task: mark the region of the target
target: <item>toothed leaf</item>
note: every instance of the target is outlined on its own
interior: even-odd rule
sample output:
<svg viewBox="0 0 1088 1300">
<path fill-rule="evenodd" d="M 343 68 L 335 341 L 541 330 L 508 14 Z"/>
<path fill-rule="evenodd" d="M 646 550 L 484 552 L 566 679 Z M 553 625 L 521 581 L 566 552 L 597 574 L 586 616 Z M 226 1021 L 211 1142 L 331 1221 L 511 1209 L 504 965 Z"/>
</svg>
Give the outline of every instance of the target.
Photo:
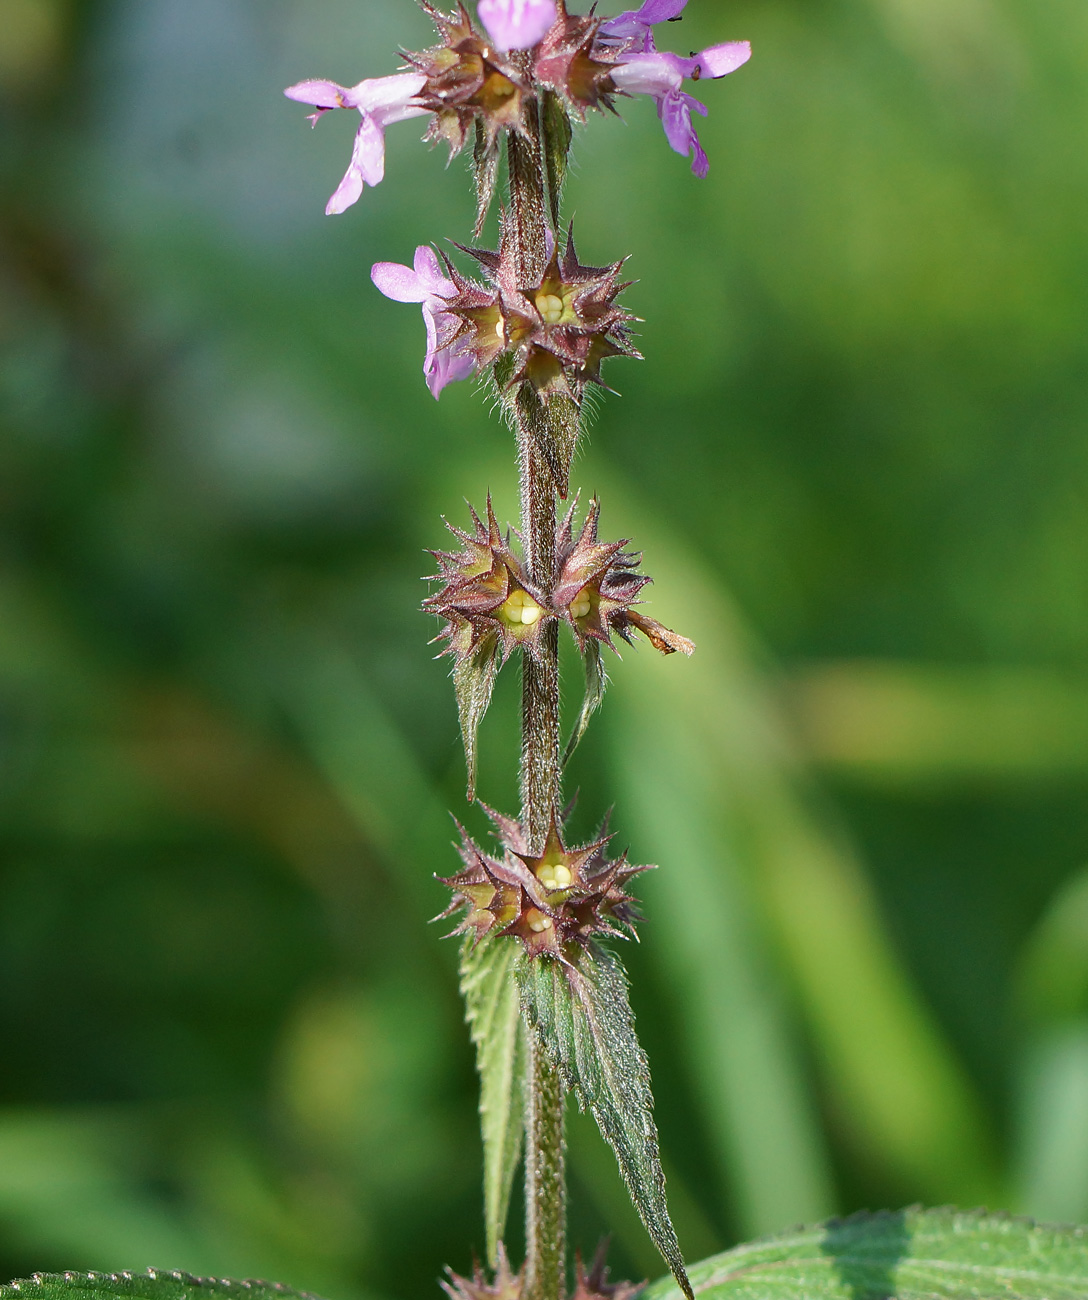
<svg viewBox="0 0 1088 1300">
<path fill-rule="evenodd" d="M 553 228 L 558 229 L 560 224 L 561 195 L 568 168 L 569 152 L 573 134 L 569 115 L 558 95 L 551 91 L 546 91 L 543 100 L 544 149 L 548 178 L 550 209 Z"/>
<path fill-rule="evenodd" d="M 184 1272 L 149 1269 L 143 1272 L 110 1274 L 84 1271 L 53 1274 L 35 1274 L 31 1278 L 0 1286 L 0 1300 L 317 1300 L 312 1296 L 282 1284 L 251 1280 L 241 1281 L 197 1277 Z"/>
<path fill-rule="evenodd" d="M 587 639 L 585 643 L 584 655 L 586 682 L 582 705 L 577 722 L 568 741 L 563 757 L 564 764 L 568 761 L 587 729 L 590 719 L 602 702 L 607 684 L 607 676 L 603 668 L 601 643 L 595 639 Z"/>
<path fill-rule="evenodd" d="M 477 646 L 468 654 L 455 660 L 452 672 L 467 770 L 467 797 L 470 802 L 474 801 L 477 769 L 477 735 L 479 725 L 489 706 L 495 679 L 500 665 L 501 640 L 497 634 L 488 634 L 482 638 Z"/>
<path fill-rule="evenodd" d="M 668 1213 L 646 1056 L 636 1037 L 624 970 L 615 956 L 599 946 L 575 951 L 569 964 L 543 959 L 524 962 L 518 970 L 523 1009 L 529 1022 L 583 1109 L 590 1109 L 602 1133 L 612 1147 L 635 1208 L 688 1300 L 694 1300 L 676 1236 Z"/>
<path fill-rule="evenodd" d="M 1003 1215 L 945 1209 L 861 1214 L 744 1245 L 691 1266 L 691 1279 L 702 1300 L 988 1300 L 1083 1300 L 1088 1294 L 1088 1228 L 1042 1226 Z M 642 1300 L 678 1300 L 673 1279 L 664 1278 L 643 1293 Z"/>
<path fill-rule="evenodd" d="M 474 943 L 467 939 L 460 954 L 461 989 L 466 1001 L 466 1018 L 475 1047 L 481 1088 L 479 1107 L 484 1154 L 484 1200 L 488 1260 L 492 1269 L 497 1267 L 509 1209 L 514 1176 L 522 1148 L 524 1128 L 523 1098 L 527 1054 L 516 971 L 522 955 L 518 941 L 497 936 Z"/>
</svg>

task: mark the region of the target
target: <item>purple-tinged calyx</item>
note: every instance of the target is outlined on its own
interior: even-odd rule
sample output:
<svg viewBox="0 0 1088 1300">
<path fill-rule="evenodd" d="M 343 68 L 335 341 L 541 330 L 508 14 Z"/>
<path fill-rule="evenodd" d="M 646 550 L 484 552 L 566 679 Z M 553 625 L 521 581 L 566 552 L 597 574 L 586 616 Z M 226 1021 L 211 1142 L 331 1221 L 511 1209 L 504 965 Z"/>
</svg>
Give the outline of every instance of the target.
<svg viewBox="0 0 1088 1300">
<path fill-rule="evenodd" d="M 580 264 L 570 231 L 562 254 L 555 245 L 540 279 L 529 285 L 520 281 L 514 259 L 515 234 L 508 220 L 503 221 L 499 250 L 463 249 L 478 262 L 491 285 L 485 286 L 460 275 L 451 265 L 447 268 L 458 289 L 457 296 L 448 300 L 448 310 L 463 321 L 464 348 L 474 354 L 478 367 L 486 368 L 504 353 L 512 353 L 512 366 L 504 382 L 507 390 L 528 382 L 539 392 L 559 391 L 580 402 L 587 384 L 603 385 L 600 372 L 601 362 L 611 356 L 641 357 L 631 341 L 630 324 L 637 319 L 615 302 L 619 294 L 629 283 L 619 279 L 623 261 L 602 268 Z"/>
<path fill-rule="evenodd" d="M 610 860 L 606 851 L 612 835 L 605 833 L 586 846 L 566 847 L 558 822 L 553 818 L 544 843 L 536 854 L 529 850 L 521 825 L 486 808 L 494 826 L 501 852 L 492 856 L 479 847 L 460 826 L 463 870 L 443 881 L 455 894 L 443 917 L 463 912 L 453 933 L 471 934 L 477 941 L 489 934 L 517 937 L 530 957 L 550 956 L 566 962 L 574 945 L 586 947 L 594 936 L 634 937 L 634 924 L 640 919 L 635 902 L 625 889 L 630 878 L 652 867 L 628 864 L 625 854 Z"/>
<path fill-rule="evenodd" d="M 439 1281 L 449 1300 L 520 1300 L 524 1275 L 524 1267 L 515 1274 L 511 1269 L 504 1245 L 501 1241 L 497 1245 L 498 1266 L 492 1283 L 488 1281 L 479 1263 L 475 1264 L 472 1278 L 464 1278 L 447 1267 L 447 1278 Z"/>
<path fill-rule="evenodd" d="M 427 335 L 427 347 L 423 370 L 428 387 L 436 400 L 447 383 L 467 378 L 474 369 L 475 361 L 472 355 L 461 350 L 461 345 L 455 338 L 460 323 L 447 309 L 447 300 L 457 295 L 456 285 L 444 275 L 437 255 L 431 246 L 423 245 L 416 249 L 413 267 L 387 262 L 375 263 L 371 271 L 372 281 L 384 295 L 396 301 L 421 304 Z"/>
<path fill-rule="evenodd" d="M 383 179 L 385 154 L 384 131 L 392 123 L 423 115 L 428 111 L 415 100 L 425 84 L 425 77 L 406 73 L 362 81 L 350 89 L 326 80 L 314 79 L 301 82 L 286 89 L 284 93 L 290 99 L 314 106 L 316 111 L 309 118 L 314 125 L 323 114 L 335 108 L 357 109 L 363 119 L 355 136 L 351 161 L 343 178 L 327 204 L 326 214 L 340 214 L 357 201 L 366 185 L 375 186 Z"/>
<path fill-rule="evenodd" d="M 567 14 L 565 4 L 560 4 L 560 17 L 547 34 L 535 55 L 534 76 L 539 83 L 558 93 L 571 111 L 583 121 L 589 109 L 613 109 L 615 89 L 610 76 L 616 55 L 614 44 L 599 39 L 602 20 L 592 14 L 581 16 Z"/>
<path fill-rule="evenodd" d="M 472 1278 L 463 1277 L 448 1269 L 446 1278 L 440 1283 L 450 1300 L 523 1300 L 524 1267 L 515 1274 L 511 1269 L 503 1243 L 499 1242 L 497 1248 L 498 1265 L 493 1280 L 489 1280 L 477 1262 Z M 579 1252 L 575 1252 L 575 1287 L 568 1300 L 636 1300 L 647 1284 L 622 1281 L 611 1283 L 605 1261 L 609 1238 L 601 1240 L 588 1272 Z"/>
<path fill-rule="evenodd" d="M 495 46 L 501 51 L 529 49 L 539 43 L 556 20 L 556 0 L 479 0 L 477 7 L 479 16 Z"/>
<path fill-rule="evenodd" d="M 626 540 L 604 543 L 598 539 L 600 504 L 595 498 L 590 505 L 578 537 L 574 538 L 573 523 L 578 501 L 574 502 L 557 530 L 555 563 L 558 576 L 550 600 L 553 609 L 570 625 L 584 654 L 590 640 L 615 648 L 613 633 L 630 644 L 634 629 L 644 634 L 657 651 L 667 654 L 678 652 L 689 655 L 696 649 L 693 642 L 636 610 L 641 590 L 653 579 L 636 571 L 642 560 L 641 553 L 625 552 Z"/>
<path fill-rule="evenodd" d="M 470 506 L 474 529 L 472 534 L 447 523 L 447 527 L 464 546 L 460 551 L 432 552 L 441 570 L 435 577 L 444 584 L 440 591 L 423 601 L 423 610 L 446 619 L 449 626 L 439 637 L 449 642 L 444 653 L 463 659 L 470 657 L 481 643 L 493 642 L 502 660 L 519 646 L 534 654 L 539 654 L 541 631 L 555 616 L 544 594 L 529 581 L 519 560 L 511 548 L 509 535 L 501 533 L 489 496 L 486 524 Z"/>
<path fill-rule="evenodd" d="M 405 52 L 405 61 L 426 80 L 418 101 L 434 115 L 424 139 L 432 143 L 443 141 L 449 146 L 451 159 L 464 147 L 470 130 L 477 125 L 483 130 L 485 152 L 495 153 L 500 135 L 507 130 L 525 133 L 525 102 L 532 95 L 515 63 L 476 27 L 461 0 L 453 14 L 444 14 L 426 0 L 421 5 L 434 23 L 439 37 L 438 44 L 419 52 Z"/>
</svg>

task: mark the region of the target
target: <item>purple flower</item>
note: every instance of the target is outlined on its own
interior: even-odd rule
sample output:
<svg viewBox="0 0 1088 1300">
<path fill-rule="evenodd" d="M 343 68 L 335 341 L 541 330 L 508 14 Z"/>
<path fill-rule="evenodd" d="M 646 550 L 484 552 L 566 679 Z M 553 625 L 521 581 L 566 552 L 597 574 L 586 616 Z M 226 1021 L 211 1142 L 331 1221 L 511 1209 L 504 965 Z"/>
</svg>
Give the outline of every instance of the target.
<svg viewBox="0 0 1088 1300">
<path fill-rule="evenodd" d="M 647 52 L 654 50 L 652 26 L 661 22 L 672 21 L 679 18 L 688 0 L 646 0 L 639 10 L 627 10 L 615 18 L 604 21 L 599 30 L 599 36 L 623 41 L 629 50 Z"/>
<path fill-rule="evenodd" d="M 457 324 L 457 319 L 445 310 L 445 300 L 456 295 L 456 287 L 443 273 L 438 257 L 431 247 L 425 245 L 417 247 L 412 268 L 397 263 L 381 262 L 372 265 L 371 277 L 378 290 L 395 301 L 421 303 L 427 333 L 427 349 L 423 369 L 428 387 L 436 399 L 446 384 L 469 377 L 474 368 L 473 358 L 453 343 L 452 332 Z"/>
<path fill-rule="evenodd" d="M 649 45 L 645 51 L 624 54 L 610 72 L 616 88 L 629 94 L 644 93 L 654 97 L 668 142 L 675 151 L 683 155 L 692 154 L 692 171 L 699 177 L 706 177 L 709 164 L 691 120 L 692 109 L 706 117 L 707 109 L 703 104 L 681 89 L 684 79 L 718 78 L 736 70 L 751 57 L 750 43 L 744 41 L 723 43 L 686 58 L 671 53 L 659 52 L 654 48 L 652 35 L 647 27 L 645 38 L 636 35 L 635 39 Z M 621 19 L 634 21 L 646 11 L 679 10 L 687 0 L 648 0 L 641 11 L 631 15 L 621 15 Z"/>
<path fill-rule="evenodd" d="M 426 77 L 415 74 L 397 74 L 386 77 L 366 80 L 349 89 L 327 80 L 308 80 L 289 87 L 284 93 L 290 99 L 313 105 L 317 111 L 309 118 L 314 125 L 324 113 L 334 108 L 355 108 L 361 113 L 362 121 L 355 138 L 351 162 L 340 184 L 326 206 L 326 214 L 339 214 L 357 201 L 366 185 L 375 186 L 382 180 L 384 173 L 384 129 L 389 124 L 425 114 L 427 110 L 410 102 L 424 87 Z"/>
<path fill-rule="evenodd" d="M 478 14 L 493 43 L 501 50 L 526 49 L 538 43 L 555 21 L 557 13 L 556 0 L 478 0 Z"/>
</svg>

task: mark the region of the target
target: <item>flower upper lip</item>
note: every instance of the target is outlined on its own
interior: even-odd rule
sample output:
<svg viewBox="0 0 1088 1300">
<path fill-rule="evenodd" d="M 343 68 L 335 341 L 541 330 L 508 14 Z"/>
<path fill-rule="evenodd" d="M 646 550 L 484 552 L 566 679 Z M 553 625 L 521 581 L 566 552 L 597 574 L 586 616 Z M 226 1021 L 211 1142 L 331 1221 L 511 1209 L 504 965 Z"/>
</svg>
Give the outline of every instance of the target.
<svg viewBox="0 0 1088 1300">
<path fill-rule="evenodd" d="M 287 88 L 284 93 L 290 99 L 313 105 L 318 111 L 310 118 L 314 123 L 325 112 L 335 108 L 355 108 L 361 113 L 362 121 L 356 134 L 351 161 L 347 171 L 326 207 L 326 214 L 339 214 L 358 200 L 365 185 L 376 186 L 384 177 L 384 128 L 392 123 L 423 115 L 428 111 L 413 102 L 426 83 L 426 78 L 418 74 L 402 73 L 385 77 L 365 80 L 350 88 L 328 80 L 310 79 Z"/>
</svg>

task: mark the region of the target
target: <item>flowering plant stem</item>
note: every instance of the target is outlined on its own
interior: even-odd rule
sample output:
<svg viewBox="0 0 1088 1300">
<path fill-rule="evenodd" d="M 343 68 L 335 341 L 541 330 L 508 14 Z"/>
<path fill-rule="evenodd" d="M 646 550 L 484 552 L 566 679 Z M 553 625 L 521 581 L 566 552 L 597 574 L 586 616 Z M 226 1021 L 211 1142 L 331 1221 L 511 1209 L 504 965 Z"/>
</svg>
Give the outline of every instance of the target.
<svg viewBox="0 0 1088 1300">
<path fill-rule="evenodd" d="M 530 1034 L 530 1066 L 527 1079 L 525 1173 L 526 1274 L 523 1295 L 526 1300 L 558 1300 L 565 1294 L 565 1157 L 564 1118 L 565 1090 L 556 1069 L 534 1034 Z M 545 628 L 540 656 L 523 656 L 521 764 L 521 815 L 533 852 L 541 853 L 549 828 L 559 811 L 561 774 L 559 716 L 558 624 Z M 552 438 L 553 430 L 533 426 L 553 418 L 548 405 L 524 386 L 517 402 L 516 423 L 520 478 L 520 502 L 528 575 L 541 589 L 550 590 L 555 578 L 556 487 L 549 467 L 539 452 L 540 433 Z M 508 140 L 510 199 L 518 272 L 524 284 L 539 280 L 547 261 L 547 185 L 539 119 L 534 109 L 537 131 L 528 139 L 512 134 Z"/>
</svg>

